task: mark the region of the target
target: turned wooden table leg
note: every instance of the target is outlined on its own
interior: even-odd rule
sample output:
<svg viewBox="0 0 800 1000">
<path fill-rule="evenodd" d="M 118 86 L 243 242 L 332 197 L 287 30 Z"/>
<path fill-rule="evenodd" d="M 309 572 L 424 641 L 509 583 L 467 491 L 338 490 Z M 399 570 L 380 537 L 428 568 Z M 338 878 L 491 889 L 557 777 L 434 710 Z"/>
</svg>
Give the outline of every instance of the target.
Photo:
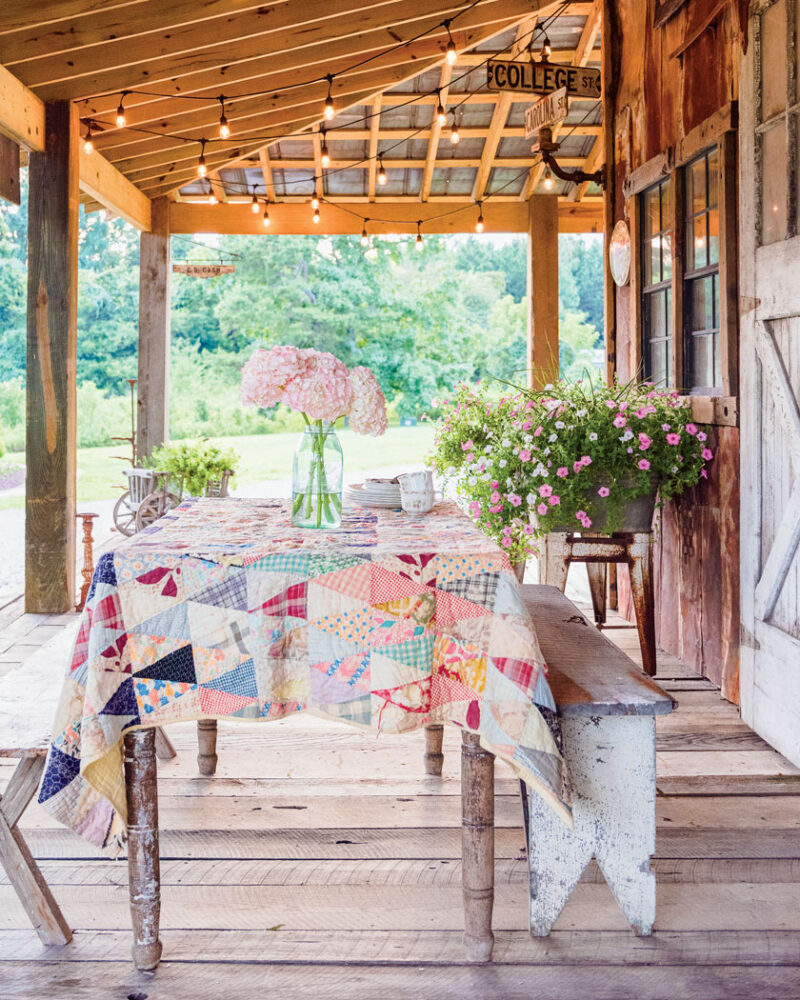
<svg viewBox="0 0 800 1000">
<path fill-rule="evenodd" d="M 431 724 L 425 727 L 425 731 L 426 749 L 424 757 L 425 763 L 425 772 L 430 775 L 441 776 L 442 772 L 444 756 L 442 751 L 443 737 L 443 725 L 439 724 Z"/>
<path fill-rule="evenodd" d="M 135 967 L 143 971 L 155 969 L 159 963 L 162 947 L 159 937 L 160 899 L 160 879 L 157 790 L 157 767 L 155 751 L 155 734 L 153 729 L 144 729 L 127 733 L 124 738 L 124 758 L 128 819 L 128 859 L 130 904 L 134 938 L 132 952 Z"/>
<path fill-rule="evenodd" d="M 468 962 L 487 962 L 491 960 L 494 939 L 491 929 L 494 889 L 494 755 L 482 748 L 478 734 L 463 731 L 462 736 L 462 882 L 465 926 L 464 943 Z"/>
<path fill-rule="evenodd" d="M 211 776 L 215 774 L 218 761 L 216 750 L 217 734 L 217 719 L 202 719 L 197 722 L 198 753 L 197 758 L 198 770 L 202 776 Z"/>
<path fill-rule="evenodd" d="M 632 596 L 634 604 L 644 672 L 650 676 L 655 676 L 657 667 L 654 604 L 654 597 L 652 579 L 652 558 L 651 533 L 634 533 L 628 556 Z"/>
</svg>

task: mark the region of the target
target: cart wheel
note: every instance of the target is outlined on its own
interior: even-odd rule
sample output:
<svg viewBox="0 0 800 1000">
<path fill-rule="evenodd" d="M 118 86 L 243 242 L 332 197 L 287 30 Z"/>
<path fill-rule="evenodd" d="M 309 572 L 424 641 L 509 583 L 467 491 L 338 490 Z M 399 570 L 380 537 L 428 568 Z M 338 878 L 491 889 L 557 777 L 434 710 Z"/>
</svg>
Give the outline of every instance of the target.
<svg viewBox="0 0 800 1000">
<path fill-rule="evenodd" d="M 140 531 L 152 524 L 171 509 L 179 505 L 180 501 L 176 495 L 168 492 L 158 491 L 147 495 L 142 501 L 135 514 L 135 530 Z"/>
<path fill-rule="evenodd" d="M 130 492 L 126 491 L 120 495 L 113 508 L 113 521 L 117 530 L 124 535 L 130 537 L 135 533 L 136 529 L 135 521 L 136 511 L 131 505 L 130 500 Z"/>
</svg>

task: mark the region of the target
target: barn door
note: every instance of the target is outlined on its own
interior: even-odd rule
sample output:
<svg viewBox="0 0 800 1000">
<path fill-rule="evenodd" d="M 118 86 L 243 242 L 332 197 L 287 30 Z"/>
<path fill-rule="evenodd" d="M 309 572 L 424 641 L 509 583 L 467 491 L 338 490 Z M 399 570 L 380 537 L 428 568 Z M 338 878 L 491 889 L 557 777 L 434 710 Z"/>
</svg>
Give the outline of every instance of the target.
<svg viewBox="0 0 800 1000">
<path fill-rule="evenodd" d="M 800 765 L 800 220 L 798 205 L 800 186 L 800 82 L 796 47 L 800 38 L 800 3 L 796 0 L 764 0 L 753 5 L 740 91 L 740 185 L 741 453 L 741 585 L 742 627 L 741 702 L 743 718 L 770 743 Z"/>
</svg>

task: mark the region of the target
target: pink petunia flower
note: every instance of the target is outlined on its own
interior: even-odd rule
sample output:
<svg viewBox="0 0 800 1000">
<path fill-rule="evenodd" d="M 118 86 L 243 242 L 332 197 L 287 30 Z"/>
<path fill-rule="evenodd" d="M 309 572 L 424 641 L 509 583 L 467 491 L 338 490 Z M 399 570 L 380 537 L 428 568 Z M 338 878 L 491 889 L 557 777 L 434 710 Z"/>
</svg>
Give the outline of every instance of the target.
<svg viewBox="0 0 800 1000">
<path fill-rule="evenodd" d="M 605 400 L 605 405 L 610 409 L 616 409 L 616 404 L 614 401 L 610 400 Z"/>
<path fill-rule="evenodd" d="M 526 462 L 530 461 L 531 456 L 531 452 L 526 449 L 521 449 L 519 453 L 519 457 L 522 462 Z"/>
<path fill-rule="evenodd" d="M 666 436 L 667 443 L 673 446 L 679 445 L 680 441 L 680 434 L 672 432 L 674 433 L 668 433 Z"/>
<path fill-rule="evenodd" d="M 583 466 L 581 461 L 580 460 L 573 462 L 573 471 L 576 473 L 580 472 Z"/>
<path fill-rule="evenodd" d="M 548 497 L 548 502 L 551 506 L 560 505 L 560 496 L 556 495 L 557 494 L 553 494 Z"/>
<path fill-rule="evenodd" d="M 461 445 L 462 451 L 471 451 L 475 450 L 475 446 L 470 438 Z"/>
<path fill-rule="evenodd" d="M 506 535 L 501 538 L 501 545 L 507 548 L 511 546 L 512 542 L 511 537 Z"/>
<path fill-rule="evenodd" d="M 638 461 L 638 466 L 640 470 L 647 471 L 650 469 L 650 464 L 649 460 L 643 458 Z"/>
<path fill-rule="evenodd" d="M 500 513 L 503 508 L 503 504 L 499 503 L 489 507 L 490 513 Z"/>
<path fill-rule="evenodd" d="M 548 512 L 549 508 L 547 504 L 541 501 L 537 507 L 537 511 L 540 516 L 544 516 Z"/>
<path fill-rule="evenodd" d="M 625 427 L 627 422 L 626 417 L 620 413 L 614 418 L 613 422 L 614 426 L 621 429 L 621 428 Z"/>
<path fill-rule="evenodd" d="M 490 502 L 494 504 L 498 503 L 501 499 L 500 493 L 495 489 L 490 496 Z"/>
<path fill-rule="evenodd" d="M 610 489 L 605 486 L 601 486 L 597 491 L 599 496 L 604 498 L 610 496 Z"/>
<path fill-rule="evenodd" d="M 540 496 L 546 498 L 552 495 L 553 489 L 551 485 L 547 484 L 543 484 L 543 485 L 539 487 L 539 492 Z"/>
<path fill-rule="evenodd" d="M 709 461 L 713 459 L 713 452 L 707 448 L 703 448 L 702 453 L 701 451 L 701 456 L 705 461 Z"/>
<path fill-rule="evenodd" d="M 509 493 L 507 497 L 508 501 L 515 507 L 519 507 L 522 502 L 522 498 L 518 495 L 513 493 Z"/>
<path fill-rule="evenodd" d="M 698 430 L 697 426 L 692 423 L 687 423 L 685 429 L 688 434 L 693 435 L 697 434 Z"/>
<path fill-rule="evenodd" d="M 556 473 L 558 477 L 562 478 L 566 478 L 569 473 L 568 467 L 559 467 Z"/>
<path fill-rule="evenodd" d="M 537 437 L 541 435 L 543 431 L 543 429 L 542 425 L 539 425 L 534 432 L 533 437 Z"/>
<path fill-rule="evenodd" d="M 640 444 L 640 450 L 648 450 L 652 442 L 648 435 L 644 433 L 639 433 L 638 437 Z"/>
<path fill-rule="evenodd" d="M 588 455 L 583 455 L 580 460 L 580 464 L 587 467 L 592 464 L 592 458 Z"/>
<path fill-rule="evenodd" d="M 700 431 L 699 430 L 696 436 L 697 436 L 697 440 L 701 442 L 705 442 L 707 440 L 707 436 L 704 432 Z"/>
</svg>

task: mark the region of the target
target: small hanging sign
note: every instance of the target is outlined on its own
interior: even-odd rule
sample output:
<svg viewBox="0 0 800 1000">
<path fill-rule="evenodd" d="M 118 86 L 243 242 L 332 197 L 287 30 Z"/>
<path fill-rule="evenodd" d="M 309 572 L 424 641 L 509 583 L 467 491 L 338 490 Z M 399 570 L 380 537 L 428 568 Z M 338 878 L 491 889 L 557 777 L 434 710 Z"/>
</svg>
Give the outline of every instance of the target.
<svg viewBox="0 0 800 1000">
<path fill-rule="evenodd" d="M 564 120 L 568 114 L 568 97 L 566 87 L 563 87 L 551 94 L 545 96 L 525 109 L 525 138 L 529 139 L 534 137 L 542 127 L 551 126 Z"/>
<path fill-rule="evenodd" d="M 235 272 L 236 268 L 234 264 L 176 264 L 171 265 L 173 272 L 202 278 L 207 278 Z"/>
<path fill-rule="evenodd" d="M 490 59 L 487 63 L 487 90 L 492 91 L 503 91 L 547 94 L 565 87 L 569 96 L 600 99 L 600 69 L 564 64 L 553 64 L 545 62 L 528 62 Z"/>
</svg>

